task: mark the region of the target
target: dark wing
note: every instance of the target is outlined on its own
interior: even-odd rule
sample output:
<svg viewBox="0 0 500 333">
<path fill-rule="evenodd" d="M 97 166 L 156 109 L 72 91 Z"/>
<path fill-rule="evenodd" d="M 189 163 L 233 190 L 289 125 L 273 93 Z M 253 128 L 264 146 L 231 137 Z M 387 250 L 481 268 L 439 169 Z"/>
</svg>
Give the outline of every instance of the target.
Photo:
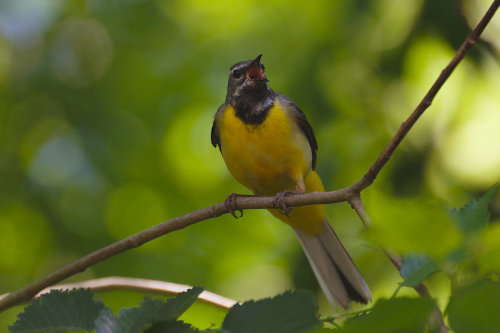
<svg viewBox="0 0 500 333">
<path fill-rule="evenodd" d="M 220 148 L 220 140 L 218 131 L 217 120 L 217 116 L 222 112 L 225 107 L 225 104 L 222 104 L 218 109 L 214 117 L 214 120 L 211 131 L 211 142 L 214 147 L 215 147 L 219 146 L 219 150 Z"/>
<path fill-rule="evenodd" d="M 318 145 L 312 128 L 305 115 L 293 101 L 286 96 L 278 93 L 278 97 L 283 104 L 288 108 L 286 109 L 292 110 L 295 116 L 298 125 L 305 135 L 310 145 L 312 154 L 312 170 L 315 170 L 316 164 Z"/>
<path fill-rule="evenodd" d="M 218 147 L 216 146 L 219 145 L 219 136 L 218 134 L 216 121 L 214 118 L 214 120 L 211 131 L 211 142 L 214 147 Z"/>
</svg>

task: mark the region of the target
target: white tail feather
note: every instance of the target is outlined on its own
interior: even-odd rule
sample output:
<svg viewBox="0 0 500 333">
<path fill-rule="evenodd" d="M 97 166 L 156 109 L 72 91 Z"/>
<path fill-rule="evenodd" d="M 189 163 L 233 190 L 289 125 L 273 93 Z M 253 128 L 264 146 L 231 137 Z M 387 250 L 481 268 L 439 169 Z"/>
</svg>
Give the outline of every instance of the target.
<svg viewBox="0 0 500 333">
<path fill-rule="evenodd" d="M 328 300 L 333 306 L 338 302 L 342 307 L 347 308 L 352 300 L 365 303 L 371 300 L 371 295 L 368 287 L 366 283 L 347 252 L 326 219 L 324 219 L 323 226 L 323 233 L 318 235 L 310 236 L 294 228 L 296 233 L 323 292 Z"/>
</svg>

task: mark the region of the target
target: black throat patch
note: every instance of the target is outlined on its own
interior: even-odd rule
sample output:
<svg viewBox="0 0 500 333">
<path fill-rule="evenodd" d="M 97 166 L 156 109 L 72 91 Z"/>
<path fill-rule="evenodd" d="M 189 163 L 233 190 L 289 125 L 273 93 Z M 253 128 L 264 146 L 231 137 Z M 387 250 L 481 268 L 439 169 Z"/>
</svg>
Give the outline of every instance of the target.
<svg viewBox="0 0 500 333">
<path fill-rule="evenodd" d="M 261 124 L 266 118 L 271 108 L 273 107 L 275 99 L 275 94 L 270 90 L 265 90 L 252 93 L 246 93 L 231 99 L 230 104 L 234 107 L 236 116 L 245 123 L 254 125 Z"/>
</svg>

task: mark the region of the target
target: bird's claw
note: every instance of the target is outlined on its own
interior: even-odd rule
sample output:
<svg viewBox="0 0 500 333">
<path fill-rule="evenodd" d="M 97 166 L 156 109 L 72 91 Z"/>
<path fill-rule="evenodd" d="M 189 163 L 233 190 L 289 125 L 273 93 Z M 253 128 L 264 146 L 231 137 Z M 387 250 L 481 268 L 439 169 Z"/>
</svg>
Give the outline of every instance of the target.
<svg viewBox="0 0 500 333">
<path fill-rule="evenodd" d="M 275 198 L 274 196 L 273 204 L 275 208 L 280 210 L 281 213 L 287 216 L 291 213 L 292 209 L 292 207 L 288 207 L 285 202 L 285 198 L 290 195 L 299 194 L 299 191 L 287 190 L 284 191 L 276 194 Z"/>
<path fill-rule="evenodd" d="M 239 197 L 242 197 L 246 195 L 241 195 L 236 193 L 232 193 L 225 199 L 224 204 L 224 208 L 227 209 L 232 216 L 237 219 L 243 216 L 243 210 L 238 207 L 235 200 Z M 240 216 L 236 216 L 236 211 L 240 211 Z"/>
</svg>

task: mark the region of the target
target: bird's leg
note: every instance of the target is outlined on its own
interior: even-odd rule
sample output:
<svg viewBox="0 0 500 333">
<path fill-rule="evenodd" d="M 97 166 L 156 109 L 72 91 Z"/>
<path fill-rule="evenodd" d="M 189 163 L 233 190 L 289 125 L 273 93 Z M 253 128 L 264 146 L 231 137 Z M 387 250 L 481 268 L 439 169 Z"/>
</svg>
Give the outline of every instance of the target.
<svg viewBox="0 0 500 333">
<path fill-rule="evenodd" d="M 255 195 L 246 195 L 242 194 L 232 193 L 225 199 L 224 204 L 224 208 L 228 210 L 231 214 L 233 217 L 238 218 L 243 216 L 243 210 L 238 207 L 236 203 L 236 199 L 242 197 L 251 197 Z M 239 217 L 238 217 L 235 212 L 237 211 L 241 212 Z"/>
<path fill-rule="evenodd" d="M 285 198 L 290 195 L 299 194 L 304 194 L 306 189 L 305 186 L 302 174 L 300 174 L 296 182 L 296 189 L 295 191 L 291 190 L 286 190 L 277 194 L 276 195 L 273 201 L 273 205 L 278 209 L 280 209 L 280 212 L 288 217 L 293 208 L 287 206 L 285 202 Z"/>
<path fill-rule="evenodd" d="M 297 180 L 296 185 L 296 190 L 297 194 L 304 194 L 306 190 L 306 188 L 304 182 L 303 176 L 304 175 L 300 174 Z"/>
</svg>

